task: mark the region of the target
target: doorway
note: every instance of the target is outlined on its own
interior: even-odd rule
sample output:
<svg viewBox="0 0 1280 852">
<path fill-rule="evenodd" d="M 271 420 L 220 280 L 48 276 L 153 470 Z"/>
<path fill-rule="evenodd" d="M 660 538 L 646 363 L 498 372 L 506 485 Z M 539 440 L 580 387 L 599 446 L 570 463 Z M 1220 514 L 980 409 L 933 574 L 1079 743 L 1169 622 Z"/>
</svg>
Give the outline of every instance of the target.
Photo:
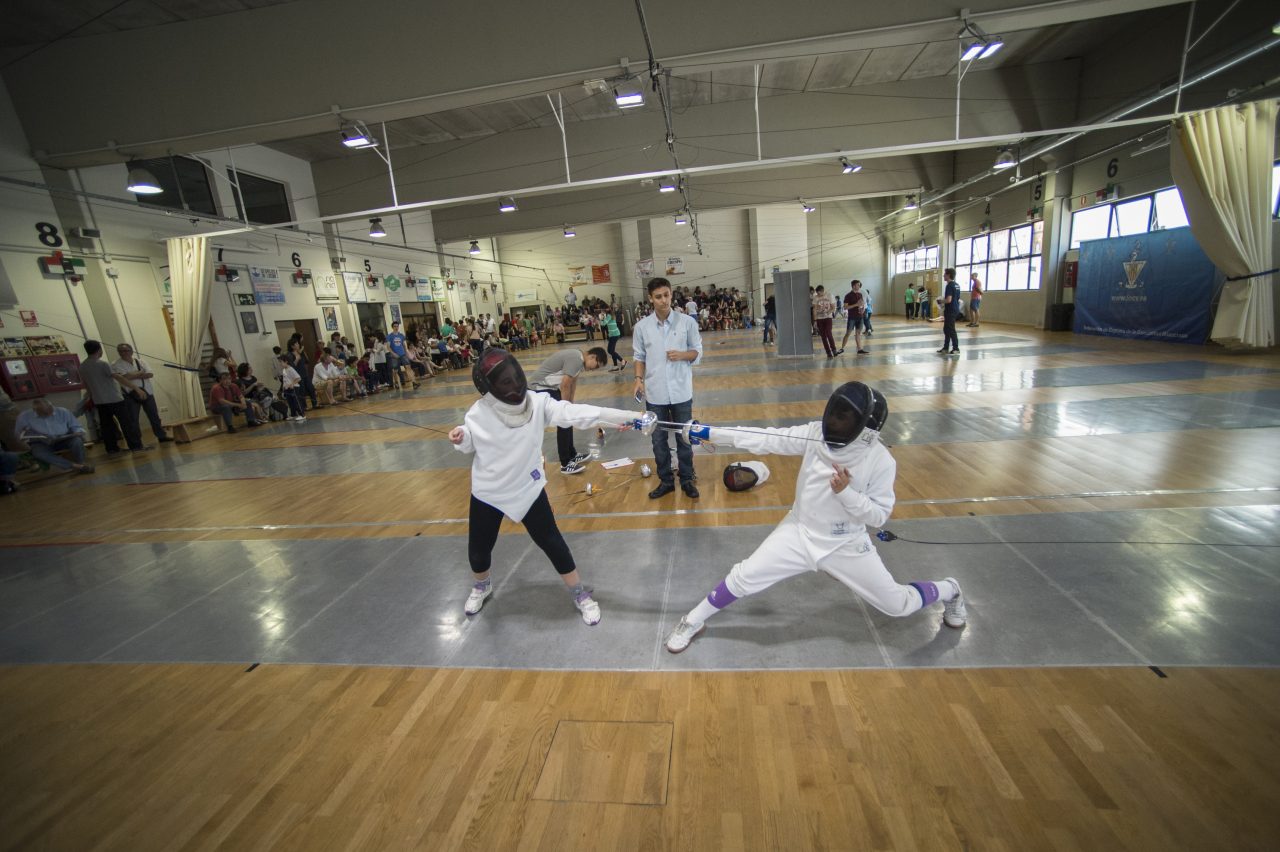
<svg viewBox="0 0 1280 852">
<path fill-rule="evenodd" d="M 309 355 L 317 351 L 319 340 L 319 326 L 316 320 L 289 320 L 275 322 L 276 334 L 282 351 L 288 351 L 288 340 L 296 333 L 302 335 L 303 351 Z"/>
<path fill-rule="evenodd" d="M 384 305 L 380 303 L 361 303 L 356 305 L 362 340 L 367 341 L 373 332 L 387 333 L 387 328 L 385 318 Z"/>
</svg>

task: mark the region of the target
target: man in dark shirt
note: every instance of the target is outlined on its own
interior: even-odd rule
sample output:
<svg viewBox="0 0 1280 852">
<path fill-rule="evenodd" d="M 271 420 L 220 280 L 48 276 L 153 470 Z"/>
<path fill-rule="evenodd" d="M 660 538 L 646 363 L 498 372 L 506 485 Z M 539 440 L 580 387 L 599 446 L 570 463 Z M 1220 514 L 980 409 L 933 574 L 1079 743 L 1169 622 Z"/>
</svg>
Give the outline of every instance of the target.
<svg viewBox="0 0 1280 852">
<path fill-rule="evenodd" d="M 212 387 L 210 392 L 209 407 L 211 412 L 222 417 L 228 433 L 236 433 L 233 421 L 233 412 L 241 412 L 246 416 L 247 425 L 252 426 L 260 425 L 239 386 L 231 381 L 230 372 L 221 375 L 217 384 Z"/>
<path fill-rule="evenodd" d="M 125 401 L 125 393 L 133 393 L 135 388 L 129 381 L 119 374 L 112 371 L 110 364 L 104 360 L 102 344 L 95 340 L 85 340 L 84 347 L 87 357 L 80 367 L 80 375 L 86 386 L 99 418 L 100 431 L 108 456 L 120 453 L 119 442 L 121 431 L 130 450 L 138 452 L 151 448 L 143 446 L 138 423 L 138 408 Z"/>
<path fill-rule="evenodd" d="M 944 335 L 944 342 L 942 348 L 938 350 L 938 354 L 959 354 L 958 340 L 955 324 L 959 308 L 960 294 L 959 287 L 955 280 L 955 269 L 948 268 L 944 270 L 944 282 L 945 280 L 943 303 Z"/>
</svg>

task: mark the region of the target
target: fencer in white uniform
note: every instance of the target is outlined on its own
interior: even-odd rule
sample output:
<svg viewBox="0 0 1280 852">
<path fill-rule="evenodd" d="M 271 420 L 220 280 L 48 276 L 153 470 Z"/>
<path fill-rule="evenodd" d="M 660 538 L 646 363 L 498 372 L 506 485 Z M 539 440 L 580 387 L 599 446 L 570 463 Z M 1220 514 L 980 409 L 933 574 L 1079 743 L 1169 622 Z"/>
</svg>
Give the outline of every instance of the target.
<svg viewBox="0 0 1280 852">
<path fill-rule="evenodd" d="M 848 382 L 832 393 L 822 420 L 788 428 L 722 427 L 687 424 L 686 435 L 696 440 L 711 440 L 753 453 L 802 456 L 793 506 L 779 525 L 748 558 L 734 565 L 725 579 L 674 628 L 665 641 L 668 651 L 680 654 L 705 628 L 706 619 L 741 597 L 756 594 L 785 579 L 811 570 L 827 573 L 877 609 L 891 616 L 907 616 L 937 601 L 944 602 L 944 623 L 959 628 L 966 624 L 966 608 L 958 582 L 952 578 L 899 584 L 885 567 L 865 528 L 883 526 L 893 510 L 896 463 L 878 436 L 888 412 L 882 397 L 862 382 Z"/>
<path fill-rule="evenodd" d="M 487 348 L 473 367 L 473 380 L 482 397 L 468 410 L 463 423 L 448 434 L 457 451 L 472 455 L 468 555 L 474 583 L 464 608 L 468 616 L 478 613 L 492 592 L 490 569 L 492 551 L 504 516 L 523 524 L 535 543 L 547 554 L 570 593 L 585 623 L 592 626 L 601 620 L 601 609 L 581 580 L 572 555 L 557 526 L 545 489 L 543 441 L 547 426 L 587 428 L 603 425 L 652 431 L 656 419 L 654 415 L 560 401 L 545 394 L 530 391 L 520 363 L 504 348 Z"/>
</svg>

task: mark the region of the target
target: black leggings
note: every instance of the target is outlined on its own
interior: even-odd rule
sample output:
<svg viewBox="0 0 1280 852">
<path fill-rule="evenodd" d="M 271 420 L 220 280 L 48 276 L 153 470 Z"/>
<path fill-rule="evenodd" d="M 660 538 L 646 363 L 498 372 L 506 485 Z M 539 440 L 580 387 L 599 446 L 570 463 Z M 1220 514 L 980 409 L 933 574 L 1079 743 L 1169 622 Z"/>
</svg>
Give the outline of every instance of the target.
<svg viewBox="0 0 1280 852">
<path fill-rule="evenodd" d="M 549 557 L 558 574 L 565 575 L 577 569 L 568 546 L 558 528 L 545 489 L 539 495 L 524 517 L 523 522 L 531 538 Z M 469 560 L 473 573 L 479 574 L 489 571 L 492 551 L 496 543 L 503 515 L 502 511 L 480 500 L 473 495 L 470 499 L 470 517 L 468 550 Z"/>
<path fill-rule="evenodd" d="M 608 337 L 607 351 L 614 364 L 618 364 L 622 363 L 624 359 L 616 352 L 616 346 L 621 336 Z"/>
</svg>

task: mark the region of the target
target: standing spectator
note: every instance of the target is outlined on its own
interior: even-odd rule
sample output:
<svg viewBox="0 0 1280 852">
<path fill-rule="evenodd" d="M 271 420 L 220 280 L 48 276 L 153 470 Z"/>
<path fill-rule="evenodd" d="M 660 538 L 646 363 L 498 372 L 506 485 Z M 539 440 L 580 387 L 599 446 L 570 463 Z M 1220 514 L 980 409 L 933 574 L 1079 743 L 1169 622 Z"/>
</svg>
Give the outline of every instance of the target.
<svg viewBox="0 0 1280 852">
<path fill-rule="evenodd" d="M 763 345 L 769 345 L 775 342 L 777 333 L 777 314 L 776 301 L 775 296 L 771 295 L 765 300 L 764 311 L 763 334 Z"/>
<path fill-rule="evenodd" d="M 232 359 L 228 351 L 220 348 L 215 348 L 212 357 L 212 370 L 216 381 L 221 375 L 232 372 L 236 365 Z"/>
<path fill-rule="evenodd" d="M 865 309 L 863 317 L 863 327 L 866 335 L 869 339 L 873 332 L 871 323 L 871 319 L 873 312 L 872 296 L 869 290 L 864 293 L 865 299 Z"/>
<path fill-rule="evenodd" d="M 612 372 L 624 370 L 629 362 L 617 353 L 616 347 L 621 335 L 613 309 L 611 308 L 606 311 L 602 329 L 607 340 L 607 352 L 613 363 L 609 371 Z"/>
<path fill-rule="evenodd" d="M 862 282 L 856 279 L 851 282 L 851 291 L 843 298 L 843 304 L 846 310 L 846 331 L 838 353 L 842 353 L 851 332 L 854 336 L 857 354 L 868 354 L 863 348 L 861 339 L 864 319 L 867 303 L 866 297 L 862 290 Z"/>
<path fill-rule="evenodd" d="M 112 370 L 126 379 L 132 387 L 132 392 L 125 395 L 126 401 L 135 408 L 131 416 L 137 422 L 139 411 L 145 412 L 153 433 L 159 443 L 173 442 L 173 438 L 166 435 L 158 411 L 152 379 L 154 375 L 140 357 L 137 357 L 129 344 L 122 343 L 117 346 L 118 359 L 112 364 Z"/>
<path fill-rule="evenodd" d="M 909 283 L 906 287 L 904 297 L 905 318 L 908 320 L 913 319 L 915 315 L 915 299 L 916 293 L 914 285 Z"/>
<path fill-rule="evenodd" d="M 484 316 L 482 315 L 469 324 L 469 341 L 472 352 L 478 357 L 482 354 L 485 346 L 484 339 Z"/>
<path fill-rule="evenodd" d="M 5 449 L 13 453 L 24 453 L 28 451 L 28 446 L 21 438 L 16 424 L 19 416 L 19 411 L 17 406 L 2 388 L 0 388 L 0 441 Z"/>
<path fill-rule="evenodd" d="M 311 378 L 312 366 L 305 355 L 301 333 L 295 333 L 289 342 L 289 352 L 292 356 L 291 363 L 301 378 L 300 392 L 310 399 L 313 410 L 320 406 Z"/>
<path fill-rule="evenodd" d="M 955 324 L 959 306 L 960 292 L 959 287 L 955 281 L 955 270 L 947 267 L 944 271 L 944 279 L 945 283 L 943 300 L 944 340 L 942 348 L 938 350 L 939 354 L 959 354 L 958 341 Z M 950 344 L 950 352 L 948 353 L 948 344 Z"/>
<path fill-rule="evenodd" d="M 33 400 L 31 409 L 22 412 L 17 416 L 16 429 L 29 446 L 32 457 L 52 467 L 88 474 L 94 472 L 94 466 L 85 462 L 84 431 L 80 424 L 67 409 L 53 406 L 44 397 Z M 58 454 L 66 450 L 71 456 L 70 461 Z"/>
<path fill-rule="evenodd" d="M 440 336 L 445 339 L 456 333 L 456 329 L 453 324 L 451 318 L 446 317 L 443 324 L 440 329 Z"/>
<path fill-rule="evenodd" d="M 662 421 L 684 423 L 692 420 L 692 366 L 700 362 L 703 350 L 701 337 L 695 319 L 672 310 L 672 287 L 667 279 L 659 277 L 650 280 L 647 286 L 654 313 L 637 322 L 633 330 L 635 376 L 634 393 Z M 651 435 L 659 484 L 649 495 L 652 500 L 674 492 L 669 433 L 659 427 Z M 677 432 L 676 447 L 681 488 L 688 497 L 696 499 L 700 494 L 694 482 L 693 446 Z"/>
<path fill-rule="evenodd" d="M 528 385 L 531 390 L 548 394 L 554 399 L 573 402 L 576 393 L 577 377 L 584 371 L 597 370 L 607 362 L 607 354 L 601 346 L 582 350 L 574 348 L 562 350 L 549 357 L 529 376 Z M 589 455 L 577 453 L 574 443 L 572 427 L 556 426 L 557 448 L 562 473 L 568 475 L 579 473 L 585 470 Z"/>
<path fill-rule="evenodd" d="M 971 320 L 968 324 L 968 327 L 979 327 L 979 314 L 983 293 L 983 286 L 977 273 L 971 273 L 970 282 L 970 312 Z"/>
<path fill-rule="evenodd" d="M 827 357 L 832 358 L 838 354 L 834 341 L 832 331 L 833 317 L 836 312 L 836 305 L 834 300 L 827 294 L 823 285 L 817 285 L 813 302 L 813 308 L 816 326 Z"/>
<path fill-rule="evenodd" d="M 300 374 L 292 365 L 287 355 L 280 355 L 278 359 L 281 365 L 281 392 L 289 408 L 291 421 L 304 423 L 305 419 L 303 401 L 301 393 L 302 381 Z"/>
<path fill-rule="evenodd" d="M 211 388 L 208 406 L 211 412 L 222 417 L 228 433 L 236 433 L 232 414 L 239 412 L 244 414 L 248 426 L 256 426 L 260 425 L 249 402 L 245 399 L 240 387 L 232 382 L 230 373 L 224 373 L 220 375 L 218 383 Z"/>
<path fill-rule="evenodd" d="M 419 383 L 409 367 L 405 336 L 400 330 L 400 322 L 392 322 L 392 334 L 387 336 L 388 356 L 388 365 L 391 372 L 397 376 L 397 383 L 402 387 L 405 382 L 411 383 L 413 388 L 419 388 Z"/>
<path fill-rule="evenodd" d="M 88 358 L 80 365 L 80 374 L 88 389 L 89 395 L 98 414 L 103 441 L 108 455 L 113 456 L 120 452 L 119 441 L 122 432 L 129 450 L 137 453 L 151 448 L 143 445 L 137 419 L 137 409 L 125 401 L 124 394 L 133 392 L 134 388 L 126 379 L 114 372 L 103 357 L 102 343 L 95 340 L 85 340 L 84 348 Z"/>
<path fill-rule="evenodd" d="M 370 363 L 376 375 L 380 385 L 390 387 L 392 380 L 387 358 L 387 349 L 385 343 L 379 332 L 373 332 L 366 343 L 371 352 Z"/>
</svg>

